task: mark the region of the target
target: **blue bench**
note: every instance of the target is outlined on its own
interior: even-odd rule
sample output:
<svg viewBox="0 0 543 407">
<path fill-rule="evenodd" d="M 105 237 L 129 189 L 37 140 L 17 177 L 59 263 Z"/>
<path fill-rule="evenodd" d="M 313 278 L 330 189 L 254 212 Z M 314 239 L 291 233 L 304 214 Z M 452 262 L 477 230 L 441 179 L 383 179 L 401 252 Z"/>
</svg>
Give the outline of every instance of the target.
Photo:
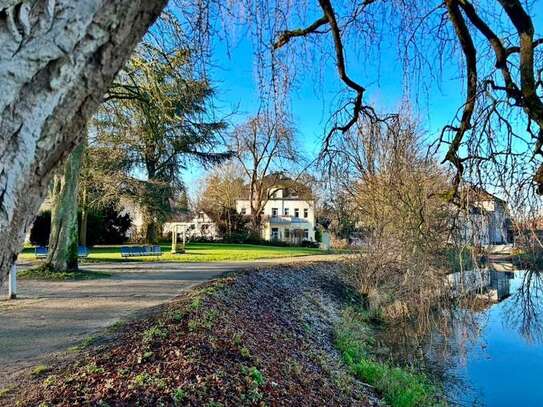
<svg viewBox="0 0 543 407">
<path fill-rule="evenodd" d="M 38 258 L 46 258 L 48 254 L 48 247 L 42 246 L 37 246 L 35 249 L 35 257 Z M 78 249 L 78 257 L 86 258 L 89 254 L 89 249 L 85 246 L 79 246 Z"/>
<path fill-rule="evenodd" d="M 131 257 L 152 256 L 161 256 L 162 254 L 160 246 L 156 245 L 151 246 L 148 245 L 144 246 L 121 246 L 121 257 Z"/>
<path fill-rule="evenodd" d="M 85 246 L 78 246 L 78 257 L 84 258 L 88 257 L 89 253 L 89 249 Z"/>
<path fill-rule="evenodd" d="M 35 257 L 38 258 L 46 258 L 48 254 L 48 247 L 42 246 L 39 246 L 35 247 Z"/>
</svg>

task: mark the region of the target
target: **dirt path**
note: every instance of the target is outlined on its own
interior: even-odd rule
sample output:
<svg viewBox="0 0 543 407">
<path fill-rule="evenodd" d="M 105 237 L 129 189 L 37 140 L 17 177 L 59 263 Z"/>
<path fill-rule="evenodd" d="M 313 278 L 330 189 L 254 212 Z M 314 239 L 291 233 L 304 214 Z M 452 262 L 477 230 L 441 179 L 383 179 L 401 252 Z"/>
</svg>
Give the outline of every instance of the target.
<svg viewBox="0 0 543 407">
<path fill-rule="evenodd" d="M 137 311 L 151 307 L 169 300 L 181 292 L 228 271 L 280 263 L 307 261 L 338 261 L 338 256 L 321 255 L 286 259 L 278 259 L 254 262 L 222 263 L 100 263 L 84 265 L 84 269 L 104 271 L 112 274 L 111 278 L 86 281 L 62 282 L 18 281 L 18 299 L 14 301 L 0 301 L 0 388 L 11 382 L 16 375 L 29 368 L 46 361 L 57 353 L 63 352 L 83 339 L 127 317 Z"/>
</svg>

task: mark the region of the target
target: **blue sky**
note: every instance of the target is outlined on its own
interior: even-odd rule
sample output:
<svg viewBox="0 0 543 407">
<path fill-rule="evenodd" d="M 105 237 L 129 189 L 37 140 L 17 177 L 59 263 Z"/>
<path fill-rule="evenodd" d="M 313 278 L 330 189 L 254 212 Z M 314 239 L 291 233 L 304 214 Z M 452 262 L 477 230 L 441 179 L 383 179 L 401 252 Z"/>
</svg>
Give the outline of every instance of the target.
<svg viewBox="0 0 543 407">
<path fill-rule="evenodd" d="M 257 112 L 259 105 L 259 97 L 256 85 L 253 50 L 249 36 L 240 35 L 228 47 L 222 42 L 217 41 L 213 48 L 213 67 L 210 71 L 213 84 L 216 89 L 216 104 L 221 112 L 227 114 L 236 109 L 237 113 L 231 120 L 235 123 L 241 121 Z M 291 93 L 291 103 L 293 118 L 298 134 L 298 143 L 307 156 L 314 157 L 320 149 L 326 123 L 336 105 L 338 91 L 345 89 L 339 81 L 335 68 L 335 60 L 331 59 L 321 70 L 322 82 L 318 78 L 319 67 L 297 75 L 297 85 Z M 385 112 L 395 111 L 405 97 L 405 85 L 395 38 L 383 38 L 377 58 L 362 58 L 347 47 L 346 52 L 347 69 L 351 77 L 367 88 L 365 100 L 375 106 L 378 111 Z M 445 69 L 436 81 L 423 76 L 423 85 L 414 79 L 410 79 L 410 93 L 407 97 L 426 132 L 426 140 L 430 142 L 436 139 L 443 126 L 450 123 L 459 107 L 464 102 L 465 90 L 464 82 L 460 77 L 462 72 L 458 61 L 445 61 Z M 197 181 L 203 174 L 201 168 L 193 167 L 185 172 L 185 179 L 192 195 L 198 188 Z M 535 16 L 534 21 L 537 28 L 543 26 L 543 14 L 540 10 Z M 439 66 L 439 61 L 432 61 L 435 67 Z"/>
<path fill-rule="evenodd" d="M 259 105 L 259 96 L 256 84 L 252 46 L 249 38 L 241 37 L 236 45 L 230 46 L 228 53 L 224 44 L 218 43 L 214 48 L 214 66 L 210 71 L 213 85 L 216 89 L 216 104 L 218 109 L 226 114 L 234 111 L 238 112 L 230 119 L 233 123 L 242 121 L 257 112 Z M 316 72 L 308 72 L 298 78 L 297 83 L 291 94 L 291 103 L 294 122 L 297 130 L 298 142 L 304 153 L 312 158 L 319 152 L 327 121 L 336 105 L 334 101 L 338 93 L 344 86 L 339 82 L 335 67 L 332 60 L 329 66 L 325 67 L 322 75 L 324 83 L 317 83 Z M 367 99 L 380 111 L 386 112 L 396 110 L 404 96 L 402 74 L 395 51 L 383 52 L 382 59 L 389 63 L 360 64 L 358 58 L 347 55 L 347 65 L 351 76 L 367 87 Z M 444 124 L 451 120 L 463 97 L 463 81 L 455 77 L 457 73 L 445 72 L 440 87 L 434 86 L 426 93 L 418 98 L 414 97 L 410 99 L 428 133 L 427 137 L 432 140 Z M 204 172 L 201 168 L 194 166 L 185 171 L 185 179 L 191 195 L 197 190 L 197 182 Z M 327 89 L 327 91 L 316 91 L 315 87 Z"/>
</svg>

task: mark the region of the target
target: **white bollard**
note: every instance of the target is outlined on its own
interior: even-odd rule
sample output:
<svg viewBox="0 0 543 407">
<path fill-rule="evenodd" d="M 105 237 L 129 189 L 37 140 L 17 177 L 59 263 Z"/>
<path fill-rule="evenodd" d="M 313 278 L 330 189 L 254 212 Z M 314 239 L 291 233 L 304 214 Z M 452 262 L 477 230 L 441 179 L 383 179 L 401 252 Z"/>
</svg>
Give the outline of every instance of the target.
<svg viewBox="0 0 543 407">
<path fill-rule="evenodd" d="M 9 274 L 9 291 L 8 296 L 9 294 L 9 299 L 16 299 L 16 268 L 15 264 L 13 264 Z"/>
</svg>

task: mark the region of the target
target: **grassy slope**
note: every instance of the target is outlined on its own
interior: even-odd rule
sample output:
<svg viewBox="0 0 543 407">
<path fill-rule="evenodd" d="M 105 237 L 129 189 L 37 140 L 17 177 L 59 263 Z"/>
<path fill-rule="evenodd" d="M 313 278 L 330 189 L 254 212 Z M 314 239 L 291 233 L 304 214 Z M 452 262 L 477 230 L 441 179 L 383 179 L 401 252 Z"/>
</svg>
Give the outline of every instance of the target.
<svg viewBox="0 0 543 407">
<path fill-rule="evenodd" d="M 428 377 L 422 373 L 392 366 L 372 355 L 374 350 L 372 344 L 372 318 L 363 310 L 350 306 L 345 309 L 340 320 L 335 329 L 335 344 L 341 352 L 346 365 L 350 367 L 354 375 L 375 387 L 383 397 L 387 404 L 394 407 L 444 406 L 446 402 L 440 401 L 437 397 L 440 393 L 439 386 L 434 385 Z"/>
<path fill-rule="evenodd" d="M 319 249 L 313 248 L 289 247 L 282 247 L 242 244 L 202 243 L 189 243 L 185 254 L 172 255 L 170 252 L 171 246 L 165 245 L 161 246 L 163 254 L 159 257 L 136 257 L 125 259 L 120 256 L 120 246 L 105 246 L 92 248 L 87 261 L 157 261 L 202 262 L 233 261 L 267 259 L 285 257 L 300 256 L 326 253 Z M 26 246 L 19 258 L 23 260 L 35 260 L 34 249 Z"/>
<path fill-rule="evenodd" d="M 329 264 L 280 266 L 258 272 L 238 273 L 205 285 L 157 309 L 152 316 L 127 323 L 107 342 L 89 341 L 89 347 L 72 356 L 74 361 L 67 364 L 47 366 L 43 374 L 30 374 L 24 383 L 4 396 L 4 401 L 26 405 L 98 405 L 121 406 L 129 405 L 154 406 L 249 406 L 272 405 L 321 406 L 377 406 L 376 396 L 359 379 L 367 382 L 372 376 L 358 368 L 364 356 L 353 340 L 351 326 L 346 325 L 345 310 L 361 301 L 337 276 L 338 266 Z M 411 399 L 415 402 L 398 404 L 389 397 L 391 387 L 402 401 L 402 388 L 411 389 L 423 386 L 425 392 L 431 392 L 423 378 L 398 369 L 391 368 L 380 375 L 386 375 L 387 387 L 374 383 L 383 396 L 394 406 L 411 406 L 426 405 L 431 395 Z M 373 361 L 372 368 L 383 372 L 384 364 Z"/>
</svg>

